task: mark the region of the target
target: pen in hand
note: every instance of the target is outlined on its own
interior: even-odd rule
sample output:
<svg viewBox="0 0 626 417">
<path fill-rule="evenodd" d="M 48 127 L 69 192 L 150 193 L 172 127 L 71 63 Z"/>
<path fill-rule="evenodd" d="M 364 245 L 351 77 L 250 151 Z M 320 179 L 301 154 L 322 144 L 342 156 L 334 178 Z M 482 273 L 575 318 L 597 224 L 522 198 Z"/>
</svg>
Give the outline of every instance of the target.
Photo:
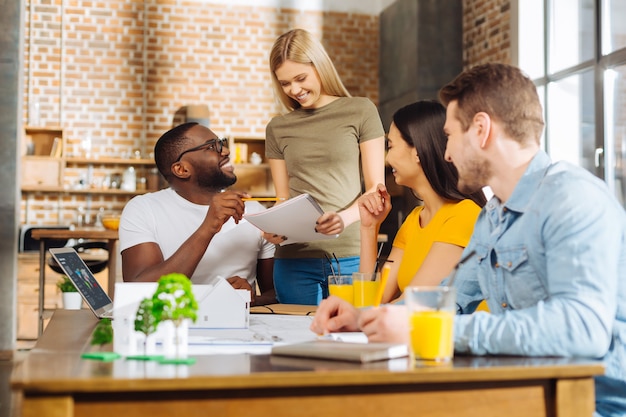
<svg viewBox="0 0 626 417">
<path fill-rule="evenodd" d="M 381 276 L 380 285 L 377 292 L 374 303 L 374 307 L 376 307 L 380 305 L 382 301 L 382 299 L 390 271 L 391 268 L 389 264 L 385 264 L 382 269 Z"/>
</svg>

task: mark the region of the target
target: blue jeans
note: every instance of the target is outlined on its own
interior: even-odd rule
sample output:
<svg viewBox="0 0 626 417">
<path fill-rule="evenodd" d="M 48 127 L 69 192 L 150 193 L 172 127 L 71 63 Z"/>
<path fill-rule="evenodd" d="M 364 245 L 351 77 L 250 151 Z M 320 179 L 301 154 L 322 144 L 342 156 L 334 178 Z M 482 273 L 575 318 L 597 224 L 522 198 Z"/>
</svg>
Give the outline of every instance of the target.
<svg viewBox="0 0 626 417">
<path fill-rule="evenodd" d="M 274 259 L 274 285 L 278 301 L 285 304 L 317 305 L 328 296 L 328 276 L 334 274 L 327 259 L 305 258 L 297 258 L 295 259 Z M 359 264 L 359 257 L 339 258 L 340 268 L 339 267 L 333 258 L 332 265 L 336 274 L 340 270 L 342 274 L 350 275 L 354 272 L 358 272 Z"/>
</svg>

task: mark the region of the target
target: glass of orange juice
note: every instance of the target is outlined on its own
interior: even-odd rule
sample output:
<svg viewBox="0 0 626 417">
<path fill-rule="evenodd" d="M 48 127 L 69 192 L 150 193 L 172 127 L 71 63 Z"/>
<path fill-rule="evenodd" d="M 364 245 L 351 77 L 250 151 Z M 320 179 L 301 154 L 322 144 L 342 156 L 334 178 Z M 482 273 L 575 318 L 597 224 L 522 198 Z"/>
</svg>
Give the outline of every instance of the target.
<svg viewBox="0 0 626 417">
<path fill-rule="evenodd" d="M 379 302 L 376 298 L 380 285 L 380 273 L 370 273 L 354 272 L 352 275 L 352 281 L 354 289 L 354 301 L 353 305 L 356 307 L 368 307 L 373 306 Z"/>
<path fill-rule="evenodd" d="M 330 295 L 334 295 L 350 303 L 350 304 L 354 304 L 354 289 L 353 285 L 352 276 L 348 275 L 329 275 L 328 277 L 329 291 Z"/>
<path fill-rule="evenodd" d="M 404 292 L 409 316 L 410 345 L 411 355 L 414 365 L 425 365 L 443 363 L 449 363 L 453 357 L 454 347 L 453 330 L 454 316 L 456 312 L 456 293 L 454 288 L 444 286 L 432 287 L 418 286 L 414 287 L 407 287 Z"/>
</svg>

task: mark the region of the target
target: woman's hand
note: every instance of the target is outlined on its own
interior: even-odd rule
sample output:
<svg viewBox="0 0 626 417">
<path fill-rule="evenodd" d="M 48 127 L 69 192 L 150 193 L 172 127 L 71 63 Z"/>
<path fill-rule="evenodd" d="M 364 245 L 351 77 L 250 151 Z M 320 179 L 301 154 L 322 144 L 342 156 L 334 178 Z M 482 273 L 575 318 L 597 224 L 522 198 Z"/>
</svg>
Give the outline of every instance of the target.
<svg viewBox="0 0 626 417">
<path fill-rule="evenodd" d="M 264 239 L 271 243 L 275 244 L 279 244 L 287 240 L 289 238 L 286 236 L 279 235 L 273 233 L 263 232 L 262 235 Z"/>
<path fill-rule="evenodd" d="M 362 195 L 358 200 L 358 206 L 361 223 L 361 227 L 370 228 L 376 227 L 382 223 L 392 209 L 390 196 L 384 184 L 378 184 L 376 191 Z"/>
<path fill-rule="evenodd" d="M 327 235 L 333 235 L 342 233 L 344 229 L 344 222 L 342 218 L 338 213 L 334 212 L 328 212 L 320 216 L 316 222 L 316 232 L 321 233 Z"/>
</svg>

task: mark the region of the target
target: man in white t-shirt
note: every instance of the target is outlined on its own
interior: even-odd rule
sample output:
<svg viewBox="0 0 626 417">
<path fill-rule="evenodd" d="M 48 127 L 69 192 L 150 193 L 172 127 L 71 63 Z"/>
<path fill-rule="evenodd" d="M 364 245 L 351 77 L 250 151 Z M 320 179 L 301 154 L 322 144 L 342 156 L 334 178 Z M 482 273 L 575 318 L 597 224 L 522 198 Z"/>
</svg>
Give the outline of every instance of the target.
<svg viewBox="0 0 626 417">
<path fill-rule="evenodd" d="M 242 219 L 244 213 L 254 213 L 265 209 L 260 203 L 253 201 L 244 202 L 241 198 L 247 196 L 245 192 L 223 190 L 236 182 L 227 140 L 218 138 L 210 129 L 196 123 L 185 123 L 166 132 L 155 144 L 155 162 L 160 172 L 169 183 L 170 188 L 134 197 L 125 206 L 121 218 L 119 236 L 124 281 L 136 282 L 156 281 L 163 275 L 174 272 L 186 274 L 195 284 L 209 283 L 219 276 L 227 279 L 233 287 L 252 290 L 253 305 L 276 303 L 273 282 L 273 259 L 275 246 L 263 238 L 261 231 Z M 257 282 L 261 293 L 255 296 Z"/>
</svg>

